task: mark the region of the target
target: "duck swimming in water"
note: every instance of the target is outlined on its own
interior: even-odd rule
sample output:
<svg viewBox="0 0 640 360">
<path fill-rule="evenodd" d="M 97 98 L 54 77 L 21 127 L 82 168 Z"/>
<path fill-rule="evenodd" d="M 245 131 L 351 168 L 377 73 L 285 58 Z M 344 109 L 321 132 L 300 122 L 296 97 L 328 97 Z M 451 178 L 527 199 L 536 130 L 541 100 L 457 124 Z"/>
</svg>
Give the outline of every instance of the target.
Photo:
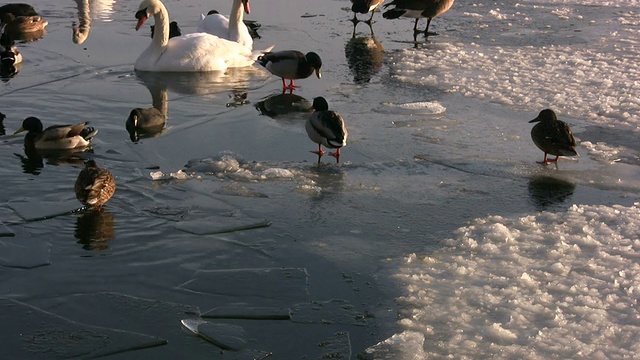
<svg viewBox="0 0 640 360">
<path fill-rule="evenodd" d="M 578 155 L 576 149 L 576 142 L 568 124 L 558 119 L 554 111 L 550 109 L 543 109 L 537 117 L 528 123 L 539 122 L 531 129 L 531 136 L 533 141 L 538 148 L 544 152 L 544 158 L 541 164 L 548 165 L 553 162 L 557 162 L 560 156 L 574 156 Z M 554 160 L 549 160 L 547 157 L 548 154 L 557 156 Z"/>
<path fill-rule="evenodd" d="M 25 147 L 43 150 L 67 150 L 82 149 L 88 147 L 92 138 L 97 134 L 98 130 L 87 126 L 88 122 L 83 122 L 73 125 L 53 125 L 43 130 L 42 122 L 37 117 L 28 117 L 23 122 L 21 127 L 13 134 L 17 134 L 24 131 L 28 131 L 25 137 Z"/>
</svg>

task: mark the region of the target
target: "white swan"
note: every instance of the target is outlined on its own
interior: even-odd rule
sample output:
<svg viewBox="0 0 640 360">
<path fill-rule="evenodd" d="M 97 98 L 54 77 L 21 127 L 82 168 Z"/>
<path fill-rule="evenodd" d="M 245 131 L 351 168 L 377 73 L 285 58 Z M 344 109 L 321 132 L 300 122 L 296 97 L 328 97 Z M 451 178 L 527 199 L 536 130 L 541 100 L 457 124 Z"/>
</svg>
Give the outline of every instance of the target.
<svg viewBox="0 0 640 360">
<path fill-rule="evenodd" d="M 207 15 L 202 14 L 200 23 L 197 30 L 199 32 L 205 32 L 232 41 L 237 42 L 250 49 L 253 49 L 253 40 L 247 27 L 243 20 L 243 11 L 249 15 L 250 11 L 249 0 L 233 0 L 232 8 L 229 18 L 220 14 L 211 12 Z"/>
<path fill-rule="evenodd" d="M 236 42 L 229 41 L 207 33 L 193 33 L 169 39 L 169 18 L 167 10 L 160 0 L 143 0 L 135 16 L 138 20 L 136 27 L 137 31 L 150 16 L 154 17 L 156 29 L 150 45 L 138 58 L 135 63 L 134 69 L 140 71 L 165 72 L 196 72 L 223 71 L 229 68 L 251 66 L 261 53 L 271 50 L 257 51 L 252 51 Z"/>
</svg>

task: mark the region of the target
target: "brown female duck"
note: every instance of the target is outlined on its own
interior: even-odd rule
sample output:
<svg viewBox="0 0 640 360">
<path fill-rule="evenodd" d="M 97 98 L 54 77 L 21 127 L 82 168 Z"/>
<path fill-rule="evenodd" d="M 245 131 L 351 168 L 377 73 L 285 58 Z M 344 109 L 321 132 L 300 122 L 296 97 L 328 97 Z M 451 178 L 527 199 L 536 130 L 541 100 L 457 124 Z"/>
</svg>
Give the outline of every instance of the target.
<svg viewBox="0 0 640 360">
<path fill-rule="evenodd" d="M 115 180 L 111 172 L 106 169 L 98 167 L 94 159 L 85 162 L 85 168 L 79 174 L 76 180 L 74 188 L 77 199 L 83 204 L 92 208 L 100 209 L 113 195 L 116 190 L 116 185 Z"/>
<path fill-rule="evenodd" d="M 557 119 L 555 112 L 550 109 L 546 109 L 541 111 L 537 117 L 529 122 L 531 123 L 538 122 L 531 130 L 531 136 L 533 141 L 538 148 L 544 152 L 544 158 L 541 164 L 548 165 L 553 162 L 557 162 L 560 156 L 574 156 L 578 155 L 576 151 L 576 141 L 567 123 Z M 554 160 L 548 160 L 546 156 L 549 154 L 557 156 Z"/>
</svg>

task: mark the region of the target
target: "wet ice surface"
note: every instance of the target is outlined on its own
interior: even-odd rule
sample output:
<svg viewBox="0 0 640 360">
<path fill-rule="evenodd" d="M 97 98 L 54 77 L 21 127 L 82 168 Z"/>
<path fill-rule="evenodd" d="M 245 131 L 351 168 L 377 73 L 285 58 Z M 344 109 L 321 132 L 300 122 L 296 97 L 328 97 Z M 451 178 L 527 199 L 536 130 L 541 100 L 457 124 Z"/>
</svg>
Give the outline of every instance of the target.
<svg viewBox="0 0 640 360">
<path fill-rule="evenodd" d="M 39 116 L 46 125 L 88 120 L 100 130 L 91 152 L 55 160 L 24 155 L 21 136 L 0 136 L 1 192 L 0 294 L 11 322 L 23 320 L 21 332 L 39 335 L 29 344 L 5 327 L 10 344 L 0 357 L 38 356 L 45 347 L 58 357 L 115 353 L 118 358 L 212 358 L 354 358 L 359 353 L 374 359 L 469 358 L 617 358 L 637 354 L 636 306 L 639 168 L 638 136 L 638 1 L 555 0 L 523 2 L 460 2 L 431 25 L 441 35 L 415 45 L 411 41 L 412 20 L 385 21 L 376 13 L 373 34 L 360 23 L 353 38 L 348 3 L 307 2 L 294 9 L 287 1 L 252 2 L 252 16 L 264 25 L 256 45 L 319 51 L 323 59 L 323 78 L 301 80 L 295 94 L 280 94 L 280 80 L 256 68 L 222 74 L 157 76 L 133 73 L 131 64 L 149 42 L 148 29 L 133 31 L 136 3 L 95 2 L 91 35 L 80 47 L 71 41 L 70 21 L 77 18 L 76 3 L 34 2 L 50 22 L 45 39 L 20 46 L 26 60 L 18 76 L 2 83 L 0 105 L 7 134 L 12 134 L 25 116 Z M 346 118 L 350 136 L 339 165 L 326 158 L 318 167 L 303 126 L 315 96 L 322 96 Z M 546 167 L 534 163 L 544 156 L 530 141 L 531 119 L 548 106 L 572 126 L 581 156 Z M 88 156 L 117 175 L 118 192 L 101 212 L 78 212 L 72 184 Z M 169 115 L 166 130 L 132 143 L 123 126 L 130 109 L 158 104 Z M 206 2 L 167 2 L 170 11 L 187 33 L 194 28 Z M 101 337 L 124 335 L 129 341 L 114 345 Z M 71 334 L 90 334 L 62 344 L 56 341 Z"/>
</svg>

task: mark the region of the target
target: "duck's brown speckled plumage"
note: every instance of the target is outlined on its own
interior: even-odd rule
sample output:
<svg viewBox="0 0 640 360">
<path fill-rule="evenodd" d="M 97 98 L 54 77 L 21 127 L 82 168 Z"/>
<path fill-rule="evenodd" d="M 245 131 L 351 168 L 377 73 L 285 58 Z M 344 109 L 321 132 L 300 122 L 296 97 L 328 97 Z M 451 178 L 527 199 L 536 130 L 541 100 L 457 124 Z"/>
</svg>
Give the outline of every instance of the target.
<svg viewBox="0 0 640 360">
<path fill-rule="evenodd" d="M 80 172 L 76 180 L 74 188 L 77 199 L 84 205 L 94 208 L 100 208 L 112 197 L 116 190 L 116 185 L 115 180 L 111 172 L 103 168 L 98 167 L 95 160 L 88 160 L 85 164 L 85 168 Z"/>
<path fill-rule="evenodd" d="M 569 127 L 565 122 L 558 120 L 556 115 L 551 109 L 546 109 L 541 111 L 537 117 L 529 122 L 531 123 L 538 122 L 531 130 L 531 137 L 536 146 L 545 153 L 542 163 L 547 164 L 558 161 L 559 156 L 576 156 L 576 142 L 572 133 Z M 549 154 L 557 156 L 554 160 L 548 160 L 546 156 Z"/>
</svg>

